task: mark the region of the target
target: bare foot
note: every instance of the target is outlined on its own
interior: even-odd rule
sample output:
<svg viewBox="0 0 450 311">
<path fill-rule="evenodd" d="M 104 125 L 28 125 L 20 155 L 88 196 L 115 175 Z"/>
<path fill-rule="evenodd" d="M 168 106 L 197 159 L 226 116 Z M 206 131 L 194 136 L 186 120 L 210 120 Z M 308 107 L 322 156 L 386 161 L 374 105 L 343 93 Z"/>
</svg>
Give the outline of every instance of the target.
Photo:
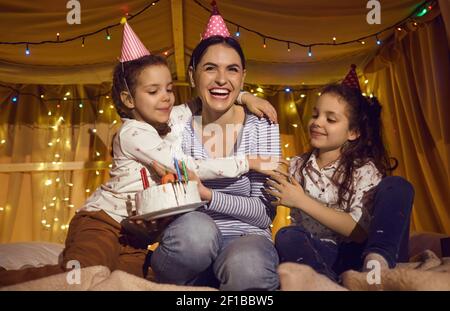
<svg viewBox="0 0 450 311">
<path fill-rule="evenodd" d="M 346 291 L 347 289 L 340 286 L 325 276 L 316 272 L 310 266 L 294 263 L 284 263 L 279 266 L 278 271 L 280 278 L 281 290 L 290 291 Z"/>
</svg>

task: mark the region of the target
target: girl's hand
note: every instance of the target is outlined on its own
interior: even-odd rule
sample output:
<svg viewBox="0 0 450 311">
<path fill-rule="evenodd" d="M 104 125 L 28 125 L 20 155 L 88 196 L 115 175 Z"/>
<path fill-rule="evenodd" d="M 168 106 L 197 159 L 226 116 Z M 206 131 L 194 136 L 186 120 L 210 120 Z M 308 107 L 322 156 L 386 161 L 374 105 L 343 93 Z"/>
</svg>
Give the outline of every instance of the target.
<svg viewBox="0 0 450 311">
<path fill-rule="evenodd" d="M 242 94 L 242 102 L 252 113 L 261 118 L 261 117 L 265 116 L 271 121 L 276 124 L 278 123 L 277 118 L 277 113 L 274 107 L 270 103 L 270 102 L 262 98 L 260 98 L 249 93 Z"/>
<path fill-rule="evenodd" d="M 278 157 L 272 156 L 249 155 L 247 157 L 249 164 L 249 169 L 256 171 L 263 174 L 269 175 L 273 171 L 278 171 L 287 172 L 289 165 L 289 161 L 282 159 Z"/>
<path fill-rule="evenodd" d="M 267 183 L 271 189 L 267 189 L 266 192 L 273 196 L 278 200 L 271 203 L 275 206 L 282 205 L 292 208 L 301 208 L 302 204 L 306 195 L 301 185 L 294 178 L 283 172 L 279 171 L 273 171 L 268 174 L 270 177 L 267 182 Z"/>
</svg>

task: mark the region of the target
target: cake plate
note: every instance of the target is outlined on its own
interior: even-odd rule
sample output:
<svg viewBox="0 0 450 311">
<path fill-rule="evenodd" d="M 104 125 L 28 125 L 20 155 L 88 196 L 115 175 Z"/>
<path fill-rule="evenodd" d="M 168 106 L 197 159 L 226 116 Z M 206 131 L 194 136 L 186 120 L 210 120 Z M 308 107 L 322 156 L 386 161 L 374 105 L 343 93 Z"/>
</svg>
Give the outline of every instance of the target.
<svg viewBox="0 0 450 311">
<path fill-rule="evenodd" d="M 178 206 L 173 208 L 166 209 L 145 214 L 141 215 L 137 215 L 129 217 L 128 219 L 135 220 L 154 220 L 160 218 L 171 216 L 183 213 L 185 213 L 193 211 L 202 206 L 206 205 L 209 202 L 205 201 L 201 201 L 201 202 L 194 203 L 182 206 Z"/>
</svg>

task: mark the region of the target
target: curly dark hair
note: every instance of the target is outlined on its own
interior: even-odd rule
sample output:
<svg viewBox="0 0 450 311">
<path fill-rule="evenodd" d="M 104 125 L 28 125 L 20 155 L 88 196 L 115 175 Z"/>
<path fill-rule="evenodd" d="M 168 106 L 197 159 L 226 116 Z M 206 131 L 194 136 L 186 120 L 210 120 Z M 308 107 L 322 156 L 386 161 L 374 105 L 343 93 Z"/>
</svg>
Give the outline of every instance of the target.
<svg viewBox="0 0 450 311">
<path fill-rule="evenodd" d="M 167 60 L 163 57 L 158 55 L 148 55 L 131 61 L 122 63 L 118 63 L 115 67 L 113 75 L 112 92 L 112 99 L 116 109 L 120 117 L 133 119 L 132 110 L 123 103 L 120 94 L 124 91 L 131 92 L 131 96 L 134 98 L 139 75 L 146 68 L 150 66 L 165 66 L 168 68 Z M 158 132 L 159 136 L 166 136 L 170 131 L 170 126 L 167 124 L 151 124 Z"/>
<path fill-rule="evenodd" d="M 341 147 L 341 152 L 339 164 L 332 178 L 333 183 L 338 186 L 338 205 L 351 202 L 353 190 L 353 175 L 355 170 L 372 161 L 383 177 L 391 173 L 398 165 L 397 159 L 393 158 L 389 158 L 383 142 L 381 116 L 381 111 L 382 107 L 376 97 L 370 98 L 364 97 L 359 90 L 340 84 L 331 84 L 324 87 L 322 94 L 333 94 L 343 100 L 347 105 L 347 109 L 349 120 L 349 129 L 357 131 L 359 135 L 358 139 L 348 142 Z M 302 173 L 308 160 L 316 149 L 312 149 L 307 154 L 300 168 L 301 183 L 304 187 L 304 178 Z"/>
</svg>

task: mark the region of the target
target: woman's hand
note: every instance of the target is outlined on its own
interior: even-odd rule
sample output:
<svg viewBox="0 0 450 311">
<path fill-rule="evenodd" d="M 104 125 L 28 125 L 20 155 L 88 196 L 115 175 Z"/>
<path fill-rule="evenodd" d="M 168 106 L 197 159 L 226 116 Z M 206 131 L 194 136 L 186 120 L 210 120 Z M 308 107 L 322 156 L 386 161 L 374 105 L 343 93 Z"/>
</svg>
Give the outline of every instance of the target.
<svg viewBox="0 0 450 311">
<path fill-rule="evenodd" d="M 257 97 L 249 93 L 242 94 L 242 102 L 252 113 L 261 118 L 265 115 L 269 120 L 276 124 L 278 123 L 277 117 L 277 113 L 274 107 L 270 103 L 270 102 L 262 98 Z"/>
<path fill-rule="evenodd" d="M 212 190 L 203 185 L 202 181 L 200 179 L 194 172 L 187 169 L 189 180 L 197 182 L 198 186 L 199 193 L 202 200 L 210 202 L 212 198 Z"/>
<path fill-rule="evenodd" d="M 146 220 L 136 220 L 126 219 L 121 222 L 122 232 L 127 240 L 127 244 L 137 248 L 143 249 L 147 249 L 147 246 L 159 241 L 161 235 L 167 227 L 177 216 L 169 216 L 167 217 L 161 218 L 154 220 L 144 221 Z"/>
<path fill-rule="evenodd" d="M 272 189 L 267 189 L 266 192 L 273 196 L 277 198 L 277 201 L 272 202 L 273 206 L 282 205 L 292 208 L 297 208 L 301 209 L 305 200 L 306 195 L 302 187 L 296 179 L 283 172 L 279 171 L 273 171 L 267 174 L 271 177 L 267 182 L 268 186 Z"/>
</svg>

